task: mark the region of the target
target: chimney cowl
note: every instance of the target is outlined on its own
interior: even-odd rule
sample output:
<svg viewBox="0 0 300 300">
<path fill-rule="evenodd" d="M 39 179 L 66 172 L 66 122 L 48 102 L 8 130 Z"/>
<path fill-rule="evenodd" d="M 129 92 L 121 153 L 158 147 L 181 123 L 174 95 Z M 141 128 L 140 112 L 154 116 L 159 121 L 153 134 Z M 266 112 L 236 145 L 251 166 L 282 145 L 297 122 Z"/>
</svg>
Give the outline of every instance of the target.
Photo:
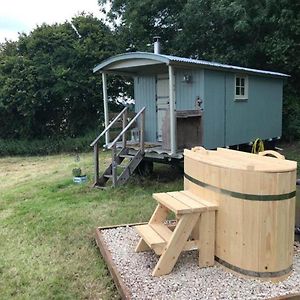
<svg viewBox="0 0 300 300">
<path fill-rule="evenodd" d="M 160 36 L 155 36 L 154 38 L 153 36 L 154 44 L 154 53 L 156 54 L 160 54 L 161 47 L 160 46 Z"/>
</svg>

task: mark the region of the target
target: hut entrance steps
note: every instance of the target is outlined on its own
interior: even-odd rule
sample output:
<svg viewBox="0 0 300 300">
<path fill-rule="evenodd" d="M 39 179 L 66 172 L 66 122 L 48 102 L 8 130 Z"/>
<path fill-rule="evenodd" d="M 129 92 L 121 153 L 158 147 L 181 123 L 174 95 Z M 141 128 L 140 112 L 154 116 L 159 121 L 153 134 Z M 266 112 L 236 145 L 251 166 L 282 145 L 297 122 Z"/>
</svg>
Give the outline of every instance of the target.
<svg viewBox="0 0 300 300">
<path fill-rule="evenodd" d="M 111 180 L 113 187 L 123 185 L 130 177 L 143 159 L 144 155 L 144 135 L 145 113 L 145 106 L 128 122 L 127 114 L 128 115 L 127 107 L 125 107 L 107 126 L 95 140 L 90 144 L 94 149 L 94 174 L 95 178 L 94 183 L 94 187 L 105 187 L 108 181 Z M 105 136 L 106 142 L 106 149 L 111 150 L 112 159 L 110 164 L 100 176 L 99 171 L 99 143 L 102 136 Z M 137 151 L 133 156 L 129 154 L 126 137 L 128 135 L 128 131 L 131 130 L 135 123 L 139 125 L 137 129 L 139 133 L 139 147 Z M 109 130 L 121 119 L 122 121 L 122 129 L 111 143 L 109 143 Z M 122 149 L 117 153 L 117 142 L 122 138 Z"/>
<path fill-rule="evenodd" d="M 178 192 L 158 193 L 153 194 L 153 198 L 158 202 L 157 206 L 148 224 L 144 225 L 135 226 L 135 230 L 139 233 L 140 239 L 135 250 L 137 252 L 148 251 L 153 250 L 160 258 L 152 273 L 153 276 L 159 276 L 167 274 L 171 272 L 177 261 L 179 256 L 182 251 L 199 250 L 199 267 L 206 267 L 213 266 L 214 262 L 215 246 L 215 214 L 218 207 L 215 203 L 202 199 L 188 191 L 176 191 Z M 175 226 L 166 224 L 167 217 L 170 211 L 175 213 L 177 221 Z"/>
<path fill-rule="evenodd" d="M 127 182 L 130 177 L 143 159 L 143 155 L 140 149 L 135 155 L 130 155 L 127 148 L 123 148 L 120 152 L 112 157 L 112 161 L 94 185 L 97 187 L 105 187 L 110 179 L 113 187 L 122 185 Z"/>
</svg>

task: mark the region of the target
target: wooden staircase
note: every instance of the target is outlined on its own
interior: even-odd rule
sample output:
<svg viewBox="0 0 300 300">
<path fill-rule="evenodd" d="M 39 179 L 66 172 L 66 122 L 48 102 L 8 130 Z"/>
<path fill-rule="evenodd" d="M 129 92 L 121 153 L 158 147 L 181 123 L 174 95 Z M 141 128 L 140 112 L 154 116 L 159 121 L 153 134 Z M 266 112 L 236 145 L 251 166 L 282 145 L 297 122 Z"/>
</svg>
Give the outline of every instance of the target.
<svg viewBox="0 0 300 300">
<path fill-rule="evenodd" d="M 127 182 L 130 177 L 143 159 L 144 155 L 144 117 L 145 107 L 139 111 L 131 121 L 127 125 L 127 108 L 124 108 L 109 125 L 108 127 L 104 129 L 100 135 L 93 141 L 90 146 L 94 147 L 94 153 L 95 175 L 94 187 L 104 188 L 110 180 L 113 187 L 120 186 Z M 123 126 L 122 130 L 113 141 L 113 142 L 106 146 L 106 149 L 110 149 L 112 154 L 111 163 L 100 176 L 99 171 L 99 142 L 101 137 L 109 132 L 109 130 L 121 117 L 123 120 Z M 140 117 L 139 128 L 140 137 L 139 135 L 139 148 L 134 155 L 129 154 L 129 150 L 126 146 L 126 134 L 133 124 Z M 117 150 L 116 144 L 122 137 L 122 146 L 121 150 Z"/>
<path fill-rule="evenodd" d="M 148 224 L 135 226 L 135 228 L 140 237 L 140 240 L 135 251 L 137 252 L 153 250 L 160 258 L 152 274 L 154 276 L 159 276 L 167 274 L 171 272 L 179 256 L 182 251 L 199 250 L 199 267 L 213 266 L 214 262 L 215 224 L 215 214 L 218 207 L 216 204 L 196 196 L 189 191 L 177 191 L 179 192 L 161 193 L 153 194 L 153 198 L 158 202 L 158 204 Z M 177 220 L 176 227 L 173 228 L 165 223 L 169 211 L 175 212 Z"/>
<path fill-rule="evenodd" d="M 127 181 L 134 172 L 137 167 L 144 157 L 140 149 L 135 155 L 123 154 L 129 151 L 125 147 L 113 158 L 111 163 L 99 178 L 96 186 L 102 187 L 106 186 L 107 182 L 111 180 L 114 187 L 122 185 L 127 182 Z M 126 159 L 127 163 L 125 165 L 124 162 Z"/>
</svg>

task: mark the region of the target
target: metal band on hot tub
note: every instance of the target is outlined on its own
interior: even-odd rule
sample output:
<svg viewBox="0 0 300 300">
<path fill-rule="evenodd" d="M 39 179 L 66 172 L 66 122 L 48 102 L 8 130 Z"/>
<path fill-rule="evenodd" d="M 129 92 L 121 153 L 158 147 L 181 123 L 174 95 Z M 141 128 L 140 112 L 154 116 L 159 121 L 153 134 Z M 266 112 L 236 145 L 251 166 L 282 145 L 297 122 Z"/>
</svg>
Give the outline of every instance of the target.
<svg viewBox="0 0 300 300">
<path fill-rule="evenodd" d="M 231 191 L 211 185 L 198 180 L 185 173 L 184 172 L 184 177 L 191 182 L 209 190 L 227 195 L 232 197 L 237 198 L 244 200 L 263 201 L 277 201 L 290 199 L 296 196 L 296 190 L 292 192 L 283 194 L 269 195 L 262 195 L 248 194 Z"/>
<path fill-rule="evenodd" d="M 236 272 L 240 273 L 244 275 L 262 278 L 272 277 L 276 277 L 283 276 L 291 272 L 293 267 L 292 265 L 287 268 L 283 270 L 271 272 L 262 272 L 247 270 L 240 268 L 229 263 L 223 260 L 216 256 L 215 255 L 215 260 L 229 269 L 230 269 Z"/>
</svg>

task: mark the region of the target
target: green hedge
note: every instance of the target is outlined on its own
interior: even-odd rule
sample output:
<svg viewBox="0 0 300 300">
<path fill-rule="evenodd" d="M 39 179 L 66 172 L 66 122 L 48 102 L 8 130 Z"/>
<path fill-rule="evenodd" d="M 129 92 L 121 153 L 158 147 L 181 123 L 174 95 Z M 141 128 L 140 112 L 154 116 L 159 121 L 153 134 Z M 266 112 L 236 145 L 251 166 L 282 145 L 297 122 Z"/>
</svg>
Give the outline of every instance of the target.
<svg viewBox="0 0 300 300">
<path fill-rule="evenodd" d="M 52 154 L 63 153 L 86 152 L 91 150 L 90 143 L 94 140 L 97 135 L 96 133 L 91 133 L 81 137 L 72 138 L 70 137 L 51 138 L 40 140 L 14 140 L 0 139 L 0 156 L 13 156 L 18 155 L 22 156 L 37 155 L 47 155 Z M 100 140 L 100 144 L 103 145 L 103 140 Z"/>
</svg>

